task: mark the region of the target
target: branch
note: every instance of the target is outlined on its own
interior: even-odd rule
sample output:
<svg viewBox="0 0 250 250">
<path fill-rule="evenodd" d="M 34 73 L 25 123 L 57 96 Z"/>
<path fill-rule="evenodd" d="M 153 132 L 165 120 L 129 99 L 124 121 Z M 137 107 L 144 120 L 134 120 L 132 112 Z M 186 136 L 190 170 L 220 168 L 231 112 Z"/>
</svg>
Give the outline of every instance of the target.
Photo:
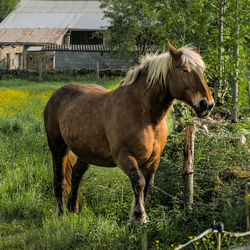
<svg viewBox="0 0 250 250">
<path fill-rule="evenodd" d="M 173 20 L 172 19 L 173 24 L 176 34 L 180 37 L 183 42 L 184 40 L 184 39 L 182 35 L 180 34 L 182 33 L 179 33 L 177 28 L 176 25 L 175 21 Z M 168 6 L 166 2 L 164 0 L 164 4 L 166 8 L 170 11 L 171 11 Z"/>
</svg>

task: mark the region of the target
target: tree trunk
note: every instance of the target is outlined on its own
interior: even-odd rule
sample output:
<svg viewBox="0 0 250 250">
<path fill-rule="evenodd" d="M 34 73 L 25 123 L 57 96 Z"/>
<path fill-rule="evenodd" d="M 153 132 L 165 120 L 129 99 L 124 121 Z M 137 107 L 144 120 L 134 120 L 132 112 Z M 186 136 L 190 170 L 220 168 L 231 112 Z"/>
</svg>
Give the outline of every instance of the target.
<svg viewBox="0 0 250 250">
<path fill-rule="evenodd" d="M 224 63 L 224 49 L 223 45 L 224 39 L 223 35 L 224 31 L 224 24 L 225 4 L 225 0 L 219 0 L 219 4 L 218 21 L 218 39 L 219 43 L 218 52 L 219 61 L 218 70 L 218 79 L 215 83 L 214 90 L 214 97 L 215 103 L 218 103 L 219 99 L 221 96 L 221 90 L 224 80 L 223 82 Z"/>
<path fill-rule="evenodd" d="M 247 67 L 248 69 L 248 85 L 247 89 L 248 93 L 248 103 L 250 107 L 250 65 L 249 63 Z"/>
<path fill-rule="evenodd" d="M 232 122 L 236 122 L 238 119 L 238 109 L 237 105 L 238 93 L 238 87 L 239 63 L 239 15 L 238 10 L 236 16 L 236 20 L 235 37 L 236 35 L 235 44 L 234 55 L 235 63 L 234 65 L 235 69 L 233 82 L 232 91 L 232 103 L 231 116 L 231 120 Z M 235 1 L 235 7 L 237 11 L 238 9 L 238 0 Z"/>
</svg>

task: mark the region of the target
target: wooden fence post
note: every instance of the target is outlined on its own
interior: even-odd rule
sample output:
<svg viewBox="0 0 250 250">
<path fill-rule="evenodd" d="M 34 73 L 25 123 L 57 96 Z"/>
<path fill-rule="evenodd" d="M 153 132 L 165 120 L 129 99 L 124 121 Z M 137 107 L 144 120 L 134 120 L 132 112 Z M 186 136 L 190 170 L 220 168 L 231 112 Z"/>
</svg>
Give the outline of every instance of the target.
<svg viewBox="0 0 250 250">
<path fill-rule="evenodd" d="M 218 231 L 217 236 L 217 250 L 221 250 L 221 235 L 222 235 L 220 231 Z"/>
<path fill-rule="evenodd" d="M 42 61 L 39 61 L 38 71 L 40 79 L 42 77 L 43 69 L 43 65 Z"/>
<path fill-rule="evenodd" d="M 186 216 L 188 212 L 188 211 L 192 210 L 193 198 L 193 171 L 194 151 L 194 145 L 195 135 L 196 125 L 193 123 L 187 123 L 186 126 L 184 142 L 184 163 L 183 172 L 184 192 L 184 209 Z"/>
<path fill-rule="evenodd" d="M 96 74 L 97 78 L 100 78 L 100 72 L 99 67 L 99 63 L 100 62 L 96 61 Z"/>
</svg>

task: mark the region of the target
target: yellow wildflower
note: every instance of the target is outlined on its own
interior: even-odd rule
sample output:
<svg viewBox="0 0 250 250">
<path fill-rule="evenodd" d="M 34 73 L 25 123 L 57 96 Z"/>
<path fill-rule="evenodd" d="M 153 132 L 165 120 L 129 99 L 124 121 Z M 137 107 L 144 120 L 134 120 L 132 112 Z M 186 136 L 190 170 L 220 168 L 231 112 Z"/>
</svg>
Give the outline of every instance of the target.
<svg viewBox="0 0 250 250">
<path fill-rule="evenodd" d="M 204 241 L 206 241 L 206 238 L 204 237 L 201 239 Z"/>
<path fill-rule="evenodd" d="M 213 241 L 211 241 L 211 244 L 214 245 L 216 243 Z"/>
<path fill-rule="evenodd" d="M 206 237 L 209 238 L 211 237 L 211 234 L 207 234 Z"/>
<path fill-rule="evenodd" d="M 174 247 L 174 244 L 169 245 L 172 247 Z"/>
<path fill-rule="evenodd" d="M 189 236 L 189 239 L 193 239 L 193 236 Z"/>
<path fill-rule="evenodd" d="M 159 242 L 159 240 L 155 240 L 155 243 L 158 244 Z"/>
</svg>

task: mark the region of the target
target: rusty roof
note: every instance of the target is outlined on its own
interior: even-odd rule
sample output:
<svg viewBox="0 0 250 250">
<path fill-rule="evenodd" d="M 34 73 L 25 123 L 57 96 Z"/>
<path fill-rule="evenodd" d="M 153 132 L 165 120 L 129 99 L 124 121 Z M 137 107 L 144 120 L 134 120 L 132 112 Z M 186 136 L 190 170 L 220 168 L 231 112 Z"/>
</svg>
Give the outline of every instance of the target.
<svg viewBox="0 0 250 250">
<path fill-rule="evenodd" d="M 61 44 L 61 42 L 64 36 L 67 31 L 67 29 L 12 29 L 0 28 L 0 44 L 34 44 L 38 45 L 55 44 Z"/>
</svg>

